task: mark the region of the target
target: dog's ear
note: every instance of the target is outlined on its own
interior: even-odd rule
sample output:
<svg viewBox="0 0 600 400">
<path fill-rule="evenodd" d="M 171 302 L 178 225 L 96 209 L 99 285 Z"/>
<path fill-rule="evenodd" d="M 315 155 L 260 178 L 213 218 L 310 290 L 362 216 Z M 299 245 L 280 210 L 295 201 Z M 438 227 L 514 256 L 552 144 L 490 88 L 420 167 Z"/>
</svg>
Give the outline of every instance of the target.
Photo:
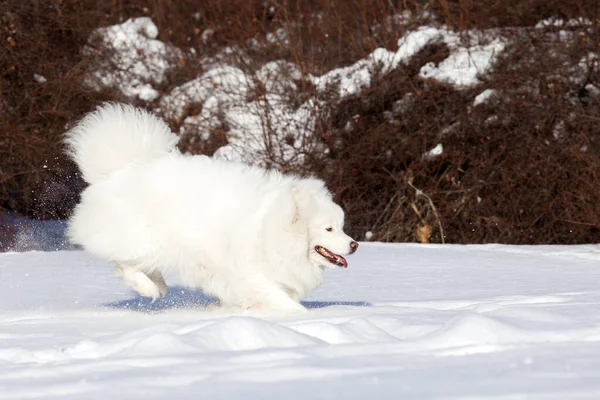
<svg viewBox="0 0 600 400">
<path fill-rule="evenodd" d="M 302 220 L 302 216 L 306 214 L 306 210 L 309 210 L 313 205 L 317 196 L 321 196 L 330 198 L 331 196 L 323 181 L 313 178 L 304 178 L 295 182 L 292 188 L 292 196 L 294 200 L 295 208 L 293 216 L 292 224 L 297 224 Z"/>
<path fill-rule="evenodd" d="M 306 210 L 310 209 L 310 205 L 312 200 L 312 194 L 309 188 L 304 181 L 299 181 L 292 187 L 292 195 L 294 203 L 294 210 L 292 220 L 292 225 L 301 228 L 302 223 L 306 219 L 302 217 L 307 215 Z"/>
</svg>

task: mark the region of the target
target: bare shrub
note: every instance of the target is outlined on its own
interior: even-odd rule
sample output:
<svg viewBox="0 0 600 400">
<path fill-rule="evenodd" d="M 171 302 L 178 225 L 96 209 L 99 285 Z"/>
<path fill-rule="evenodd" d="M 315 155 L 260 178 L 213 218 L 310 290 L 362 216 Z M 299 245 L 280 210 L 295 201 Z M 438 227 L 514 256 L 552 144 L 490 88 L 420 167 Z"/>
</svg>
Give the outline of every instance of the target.
<svg viewBox="0 0 600 400">
<path fill-rule="evenodd" d="M 427 1 L 351 0 L 245 1 L 198 0 L 194 1 L 134 0 L 123 2 L 71 2 L 7 0 L 0 5 L 0 209 L 34 218 L 63 218 L 68 215 L 84 185 L 62 151 L 60 137 L 70 124 L 103 100 L 123 100 L 156 111 L 181 135 L 180 148 L 189 153 L 213 154 L 235 144 L 242 151 L 253 145 L 269 167 L 323 177 L 347 211 L 351 233 L 360 239 L 372 231 L 372 240 L 469 243 L 582 243 L 598 241 L 600 233 L 598 137 L 600 98 L 598 59 L 600 40 L 597 2 L 582 0 L 572 2 L 431 0 Z M 381 48 L 396 51 L 398 39 L 423 23 L 444 24 L 459 30 L 465 42 L 474 39 L 468 29 L 496 29 L 508 42 L 494 69 L 476 86 L 459 90 L 448 84 L 418 76 L 424 64 L 439 65 L 453 51 L 445 44 L 434 41 L 397 69 L 380 71 L 369 84 L 344 97 L 336 84 L 320 89 L 309 79 L 337 68 L 350 66 Z M 125 22 L 130 17 L 150 17 L 157 27 L 159 40 L 174 49 L 158 81 L 143 76 L 139 85 L 148 84 L 155 93 L 149 98 L 124 93 L 123 89 L 135 68 L 118 71 L 124 64 L 115 57 L 115 49 L 92 34 L 97 28 Z M 173 112 L 167 107 L 169 96 L 224 64 L 248 82 L 243 91 L 229 90 L 217 78 L 206 87 L 210 96 L 222 92 L 222 102 L 209 108 L 205 97 L 193 93 Z M 234 106 L 249 111 L 260 135 L 234 140 L 250 130 L 246 120 L 232 118 L 227 109 Z M 90 85 L 89 72 L 97 68 L 123 74 L 114 84 Z M 487 100 L 474 106 L 474 99 L 486 89 L 495 90 Z M 149 66 L 152 55 L 139 51 L 139 61 Z M 277 75 L 264 76 L 276 66 Z"/>
<path fill-rule="evenodd" d="M 503 54 L 493 73 L 484 78 L 483 87 L 494 89 L 497 94 L 481 105 L 474 106 L 473 101 L 483 88 L 458 91 L 439 82 L 415 78 L 410 68 L 382 78 L 382 82 L 344 106 L 334 121 L 332 142 L 341 141 L 337 152 L 332 153 L 332 164 L 322 167 L 322 173 L 332 183 L 340 199 L 351 214 L 359 217 L 353 220 L 353 233 L 360 237 L 367 231 L 373 232 L 372 240 L 399 241 L 419 240 L 424 225 L 432 229 L 430 241 L 443 242 L 442 228 L 447 242 L 464 243 L 576 243 L 597 242 L 600 238 L 600 216 L 597 201 L 600 185 L 597 179 L 600 167 L 597 119 L 600 105 L 600 86 L 598 70 L 598 25 L 569 27 L 568 32 L 558 34 L 555 28 L 525 30 L 510 35 L 511 44 Z M 427 151 L 443 143 L 443 153 L 429 158 Z M 425 61 L 416 58 L 413 62 L 416 68 Z M 345 127 L 348 120 L 355 121 L 350 130 Z M 433 54 L 421 54 L 427 59 L 440 50 L 432 49 Z"/>
</svg>

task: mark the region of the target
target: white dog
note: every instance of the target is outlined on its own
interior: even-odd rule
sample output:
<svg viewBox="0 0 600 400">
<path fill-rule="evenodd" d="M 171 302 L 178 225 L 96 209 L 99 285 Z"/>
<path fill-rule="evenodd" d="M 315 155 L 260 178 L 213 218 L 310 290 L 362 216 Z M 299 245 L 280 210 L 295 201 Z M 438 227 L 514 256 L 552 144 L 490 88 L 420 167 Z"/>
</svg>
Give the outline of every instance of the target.
<svg viewBox="0 0 600 400">
<path fill-rule="evenodd" d="M 320 180 L 290 176 L 238 163 L 217 160 L 204 156 L 183 156 L 175 147 L 178 139 L 165 123 L 149 113 L 126 105 L 105 104 L 79 122 L 66 136 L 69 153 L 90 185 L 82 194 L 81 201 L 70 220 L 68 234 L 71 240 L 95 255 L 114 263 L 127 284 L 143 296 L 155 298 L 165 294 L 168 289 L 161 273 L 171 269 L 178 272 L 186 284 L 202 288 L 204 292 L 218 298 L 223 306 L 252 310 L 295 312 L 305 310 L 298 300 L 322 282 L 323 268 L 334 266 L 348 267 L 344 256 L 354 252 L 359 244 L 343 232 L 344 214 Z"/>
</svg>

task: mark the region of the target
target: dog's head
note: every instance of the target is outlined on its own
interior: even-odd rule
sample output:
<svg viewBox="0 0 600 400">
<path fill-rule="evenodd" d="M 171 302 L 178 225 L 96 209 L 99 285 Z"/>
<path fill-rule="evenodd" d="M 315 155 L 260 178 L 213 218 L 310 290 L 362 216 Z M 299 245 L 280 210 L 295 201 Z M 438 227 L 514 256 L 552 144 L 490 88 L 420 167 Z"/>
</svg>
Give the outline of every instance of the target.
<svg viewBox="0 0 600 400">
<path fill-rule="evenodd" d="M 344 213 L 341 207 L 333 202 L 332 197 L 322 181 L 310 178 L 299 180 L 293 188 L 296 205 L 296 212 L 294 216 L 294 223 L 302 225 L 307 232 L 309 246 L 308 251 L 309 259 L 316 264 L 323 267 L 347 267 L 348 263 L 343 256 L 353 253 L 357 250 L 359 244 L 343 232 L 344 221 Z"/>
</svg>

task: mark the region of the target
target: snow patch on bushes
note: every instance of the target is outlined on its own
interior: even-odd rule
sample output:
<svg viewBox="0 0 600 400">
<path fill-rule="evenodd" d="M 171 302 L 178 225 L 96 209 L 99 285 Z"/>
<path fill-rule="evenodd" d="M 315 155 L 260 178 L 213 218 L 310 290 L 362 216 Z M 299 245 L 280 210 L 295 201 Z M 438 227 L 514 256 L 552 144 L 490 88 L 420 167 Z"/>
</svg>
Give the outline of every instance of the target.
<svg viewBox="0 0 600 400">
<path fill-rule="evenodd" d="M 388 73 L 408 62 L 428 45 L 435 43 L 444 43 L 450 48 L 450 55 L 437 65 L 430 63 L 422 67 L 419 75 L 426 79 L 434 79 L 452 84 L 458 89 L 479 84 L 478 76 L 487 72 L 493 65 L 497 56 L 504 48 L 504 40 L 496 34 L 494 40 L 485 39 L 486 35 L 480 32 L 472 32 L 470 42 L 466 45 L 458 33 L 443 27 L 423 26 L 408 32 L 398 40 L 398 48 L 395 52 L 379 47 L 366 57 L 348 66 L 333 69 L 319 76 L 303 73 L 299 65 L 285 60 L 272 60 L 253 72 L 239 66 L 239 60 L 247 60 L 247 56 L 239 46 L 227 47 L 211 58 L 205 58 L 202 62 L 205 71 L 196 78 L 177 87 L 159 100 L 159 111 L 165 118 L 181 122 L 180 134 L 196 135 L 201 140 L 209 139 L 211 130 L 218 128 L 226 133 L 226 143 L 216 151 L 214 157 L 282 168 L 303 165 L 304 154 L 317 146 L 318 120 L 327 116 L 323 102 L 316 98 L 329 100 L 328 107 L 369 87 L 375 78 Z M 120 89 L 124 95 L 148 101 L 159 99 L 159 94 L 155 87 L 164 80 L 166 70 L 175 66 L 174 59 L 182 56 L 184 51 L 158 41 L 158 30 L 149 18 L 135 18 L 122 24 L 98 29 L 92 37 L 98 37 L 115 52 L 113 56 L 90 73 L 88 81 L 94 88 L 110 87 Z M 264 38 L 267 43 L 284 45 L 289 42 L 285 30 L 280 29 Z M 303 82 L 315 89 L 313 93 L 301 93 L 298 83 Z M 299 106 L 290 100 L 306 97 Z"/>
<path fill-rule="evenodd" d="M 182 57 L 182 52 L 175 47 L 164 43 L 157 39 L 159 30 L 149 17 L 141 17 L 139 18 L 132 18 L 121 24 L 100 28 L 91 35 L 90 44 L 83 49 L 85 55 L 97 57 L 94 67 L 89 73 L 86 82 L 90 87 L 100 90 L 108 87 L 119 90 L 128 97 L 149 101 L 157 99 L 160 95 L 156 88 L 164 79 L 166 71 L 177 64 L 173 61 Z M 105 53 L 96 53 L 93 43 L 98 39 L 103 47 L 112 50 L 107 59 Z"/>
</svg>

